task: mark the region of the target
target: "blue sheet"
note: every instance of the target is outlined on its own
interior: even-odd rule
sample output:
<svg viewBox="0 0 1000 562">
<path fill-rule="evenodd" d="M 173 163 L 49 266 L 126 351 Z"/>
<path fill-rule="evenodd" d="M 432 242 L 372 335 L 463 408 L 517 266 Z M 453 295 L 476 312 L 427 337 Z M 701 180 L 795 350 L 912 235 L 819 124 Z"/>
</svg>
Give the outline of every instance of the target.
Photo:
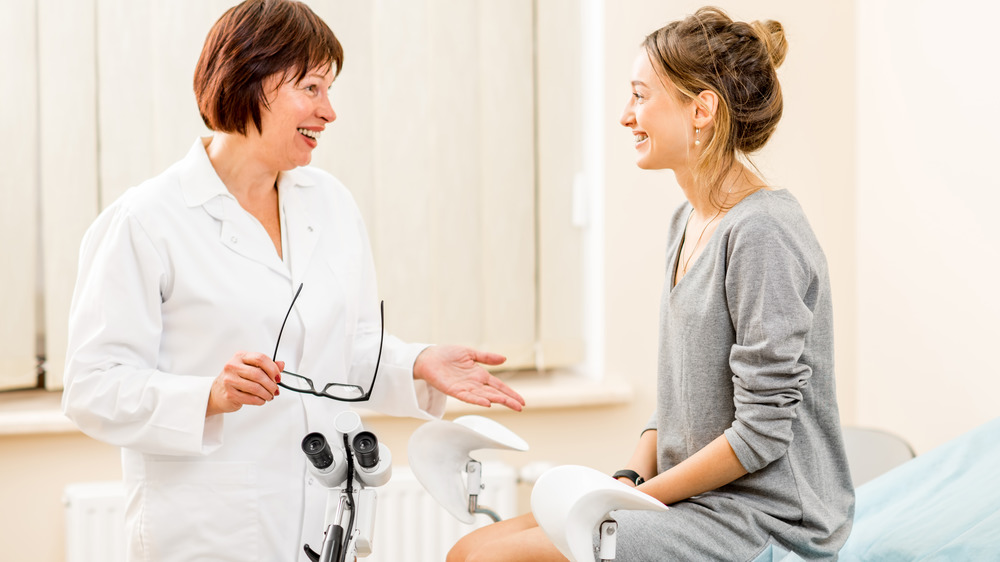
<svg viewBox="0 0 1000 562">
<path fill-rule="evenodd" d="M 1000 417 L 896 468 L 858 488 L 854 528 L 840 555 L 840 560 L 846 562 L 862 560 L 887 561 L 920 561 L 1000 560 Z"/>
<path fill-rule="evenodd" d="M 856 509 L 853 530 L 840 554 L 840 562 L 872 561 L 883 562 L 910 561 L 1000 561 L 1000 418 L 997 418 L 870 481 L 856 490 Z M 761 554 L 754 562 L 799 562 L 801 558 L 774 545 Z"/>
</svg>

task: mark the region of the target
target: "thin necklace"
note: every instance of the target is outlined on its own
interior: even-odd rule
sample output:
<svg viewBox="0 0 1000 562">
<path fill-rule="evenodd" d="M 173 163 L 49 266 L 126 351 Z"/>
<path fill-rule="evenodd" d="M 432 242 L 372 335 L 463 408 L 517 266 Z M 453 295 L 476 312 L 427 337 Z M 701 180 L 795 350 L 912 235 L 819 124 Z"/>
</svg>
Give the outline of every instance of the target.
<svg viewBox="0 0 1000 562">
<path fill-rule="evenodd" d="M 686 260 L 684 260 L 681 272 L 682 277 L 686 274 L 689 265 L 707 229 L 721 214 L 723 210 L 723 206 L 721 206 L 717 212 L 704 226 L 694 246 L 688 256 Z M 686 231 L 694 212 L 694 207 L 688 217 L 685 229 Z M 732 184 L 727 192 L 727 201 L 732 192 L 733 186 Z M 686 235 L 682 248 L 682 254 L 683 256 L 683 251 L 686 247 Z"/>
<path fill-rule="evenodd" d="M 686 259 L 683 263 L 681 274 L 683 277 L 686 273 L 691 260 L 699 245 L 709 225 L 711 225 L 722 213 L 721 207 L 714 216 L 706 224 L 700 234 L 694 246 Z M 689 224 L 694 211 L 694 208 L 689 215 L 687 223 Z"/>
</svg>

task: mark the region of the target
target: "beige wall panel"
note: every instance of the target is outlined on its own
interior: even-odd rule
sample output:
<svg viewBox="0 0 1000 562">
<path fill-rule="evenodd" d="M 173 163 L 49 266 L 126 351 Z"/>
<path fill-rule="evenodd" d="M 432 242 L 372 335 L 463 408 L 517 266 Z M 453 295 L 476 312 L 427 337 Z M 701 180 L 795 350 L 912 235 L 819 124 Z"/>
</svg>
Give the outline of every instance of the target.
<svg viewBox="0 0 1000 562">
<path fill-rule="evenodd" d="M 121 479 L 120 452 L 118 448 L 95 441 L 79 433 L 53 434 L 4 435 L 0 439 L 0 495 L 4 506 L 0 511 L 0 543 L 3 547 L 3 561 L 62 562 L 66 560 L 66 537 L 63 497 L 65 485 L 76 482 L 112 481 Z"/>
<path fill-rule="evenodd" d="M 0 239 L 5 241 L 0 248 L 0 261 L 4 271 L 0 300 L 0 389 L 35 387 L 37 382 L 36 365 L 36 327 L 39 323 L 36 308 L 38 249 L 37 237 L 38 159 L 37 53 L 36 46 L 36 1 L 4 2 L 0 7 L 0 71 L 10 80 L 0 90 L 0 121 L 3 125 L 3 134 L 0 138 L 0 166 L 3 170 L 0 186 Z"/>
<path fill-rule="evenodd" d="M 79 246 L 83 233 L 96 216 L 98 204 L 96 65 L 95 60 L 95 5 L 93 0 L 39 0 L 39 37 L 40 177 L 42 193 L 42 206 L 47 374 L 46 387 L 53 389 L 61 388 L 66 349 L 68 311 L 76 276 Z"/>
<path fill-rule="evenodd" d="M 1000 86 L 996 71 L 995 21 L 1000 17 L 1000 5 L 965 0 L 910 3 L 893 0 L 866 2 L 859 8 L 858 159 L 858 276 L 859 354 L 858 419 L 861 424 L 886 428 L 908 438 L 920 454 L 1000 415 L 997 399 L 1000 387 L 995 357 L 1000 303 L 996 297 L 996 280 L 1000 274 L 1000 236 L 994 211 L 1000 206 L 1000 182 L 995 171 L 1000 111 L 991 96 Z M 959 93 L 942 98 L 942 91 Z"/>
</svg>

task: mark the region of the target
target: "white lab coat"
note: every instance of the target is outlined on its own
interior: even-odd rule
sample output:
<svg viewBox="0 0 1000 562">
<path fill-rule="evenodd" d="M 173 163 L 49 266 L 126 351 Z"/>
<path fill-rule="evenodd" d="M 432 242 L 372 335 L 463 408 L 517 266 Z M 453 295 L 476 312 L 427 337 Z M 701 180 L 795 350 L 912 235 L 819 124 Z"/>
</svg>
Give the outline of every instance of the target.
<svg viewBox="0 0 1000 562">
<path fill-rule="evenodd" d="M 129 560 L 173 561 L 224 560 L 283 562 L 304 559 L 302 544 L 321 545 L 325 489 L 310 480 L 299 442 L 311 430 L 333 437 L 332 419 L 348 405 L 324 398 L 283 390 L 272 402 L 205 419 L 210 384 L 236 351 L 273 353 L 283 316 L 300 281 L 305 285 L 285 328 L 277 358 L 290 370 L 312 378 L 320 388 L 326 382 L 347 382 L 368 388 L 378 350 L 379 316 L 373 262 L 363 221 L 349 191 L 330 175 L 308 166 L 280 174 L 278 185 L 285 261 L 280 258 L 262 225 L 238 204 L 218 177 L 204 150 L 208 139 L 198 139 L 187 156 L 160 175 L 128 191 L 99 215 L 82 242 L 79 274 L 71 309 L 63 411 L 88 435 L 123 448 Z M 412 379 L 412 365 L 423 345 L 406 344 L 387 334 L 375 388 L 366 407 L 390 414 L 428 418 L 442 415 L 445 396 Z M 392 323 L 392 303 L 386 303 L 387 325 Z"/>
</svg>

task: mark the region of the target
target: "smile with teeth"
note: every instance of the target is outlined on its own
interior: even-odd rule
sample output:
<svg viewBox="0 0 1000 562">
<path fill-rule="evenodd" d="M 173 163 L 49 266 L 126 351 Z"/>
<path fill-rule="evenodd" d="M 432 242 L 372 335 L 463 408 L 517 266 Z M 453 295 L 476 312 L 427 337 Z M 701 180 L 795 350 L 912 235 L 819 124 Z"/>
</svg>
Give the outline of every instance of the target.
<svg viewBox="0 0 1000 562">
<path fill-rule="evenodd" d="M 634 135 L 635 143 L 638 144 L 647 139 L 648 137 L 646 134 L 642 133 L 635 133 Z"/>
<path fill-rule="evenodd" d="M 309 130 L 304 128 L 298 128 L 297 131 L 302 134 L 314 140 L 318 140 L 321 136 L 321 132 Z"/>
</svg>

